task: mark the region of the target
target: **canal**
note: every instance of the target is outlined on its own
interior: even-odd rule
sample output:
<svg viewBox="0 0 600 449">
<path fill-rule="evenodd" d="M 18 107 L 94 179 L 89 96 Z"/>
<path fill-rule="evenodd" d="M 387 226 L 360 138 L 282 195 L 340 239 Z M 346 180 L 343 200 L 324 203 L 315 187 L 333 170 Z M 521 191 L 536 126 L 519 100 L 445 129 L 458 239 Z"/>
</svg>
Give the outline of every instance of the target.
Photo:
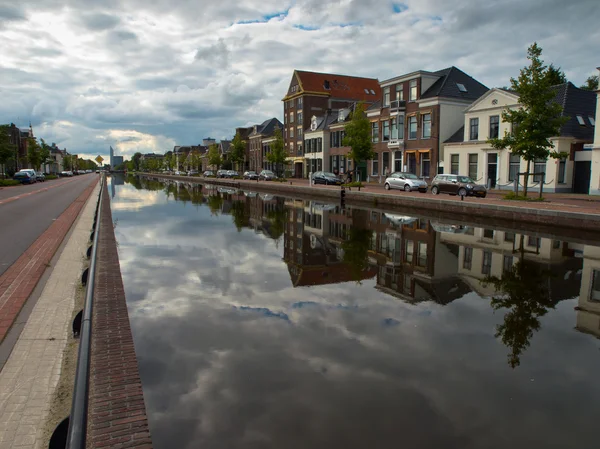
<svg viewBox="0 0 600 449">
<path fill-rule="evenodd" d="M 154 448 L 445 448 L 598 448 L 596 421 L 600 414 L 600 247 L 523 231 L 445 223 L 392 211 L 348 207 L 213 186 L 160 181 L 133 177 L 111 179 L 112 208 L 121 267 Z"/>
</svg>

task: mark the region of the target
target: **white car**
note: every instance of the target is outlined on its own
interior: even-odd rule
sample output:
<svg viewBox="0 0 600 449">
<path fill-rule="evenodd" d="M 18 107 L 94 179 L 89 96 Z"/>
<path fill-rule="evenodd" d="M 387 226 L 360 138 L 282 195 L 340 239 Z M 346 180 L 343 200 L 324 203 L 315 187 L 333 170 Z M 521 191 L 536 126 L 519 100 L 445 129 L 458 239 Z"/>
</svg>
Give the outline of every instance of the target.
<svg viewBox="0 0 600 449">
<path fill-rule="evenodd" d="M 394 172 L 386 178 L 384 186 L 386 190 L 395 189 L 400 189 L 408 192 L 417 190 L 422 193 L 427 193 L 428 186 L 426 182 L 420 179 L 415 175 L 411 173 L 399 172 Z"/>
</svg>

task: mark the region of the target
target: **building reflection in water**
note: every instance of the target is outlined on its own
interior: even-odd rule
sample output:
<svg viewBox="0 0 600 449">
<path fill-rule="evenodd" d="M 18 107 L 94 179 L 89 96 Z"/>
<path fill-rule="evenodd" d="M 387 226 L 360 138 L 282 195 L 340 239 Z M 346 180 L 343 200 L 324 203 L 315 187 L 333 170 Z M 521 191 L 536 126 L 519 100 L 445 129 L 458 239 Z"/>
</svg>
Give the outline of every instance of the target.
<svg viewBox="0 0 600 449">
<path fill-rule="evenodd" d="M 283 237 L 283 260 L 287 265 L 293 287 L 305 287 L 346 282 L 361 282 L 374 279 L 377 291 L 410 303 L 430 301 L 445 305 L 473 291 L 482 298 L 491 298 L 490 307 L 504 313 L 503 323 L 498 325 L 496 335 L 509 349 L 508 362 L 512 367 L 518 366 L 522 355 L 541 326 L 540 319 L 561 301 L 579 297 L 576 329 L 600 337 L 600 248 L 507 231 L 441 223 L 426 219 L 375 210 L 325 204 L 320 202 L 277 197 L 270 194 L 182 182 L 165 183 L 146 179 L 131 181 L 137 188 L 162 189 L 178 201 L 206 204 L 213 214 L 230 214 L 238 232 L 247 227 L 280 243 Z"/>
</svg>

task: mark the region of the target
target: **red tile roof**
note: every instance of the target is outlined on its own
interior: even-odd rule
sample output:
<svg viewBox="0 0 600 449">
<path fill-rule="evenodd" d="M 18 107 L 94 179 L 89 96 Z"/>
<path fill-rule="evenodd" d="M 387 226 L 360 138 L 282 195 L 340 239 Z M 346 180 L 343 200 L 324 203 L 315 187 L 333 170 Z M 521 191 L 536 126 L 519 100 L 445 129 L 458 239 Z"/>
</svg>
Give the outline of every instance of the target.
<svg viewBox="0 0 600 449">
<path fill-rule="evenodd" d="M 379 100 L 381 95 L 381 90 L 378 79 L 358 77 L 345 75 L 312 72 L 296 70 L 295 73 L 298 77 L 303 91 L 316 92 L 327 94 L 333 97 L 368 102 L 370 103 Z M 331 89 L 326 89 L 327 83 Z"/>
</svg>

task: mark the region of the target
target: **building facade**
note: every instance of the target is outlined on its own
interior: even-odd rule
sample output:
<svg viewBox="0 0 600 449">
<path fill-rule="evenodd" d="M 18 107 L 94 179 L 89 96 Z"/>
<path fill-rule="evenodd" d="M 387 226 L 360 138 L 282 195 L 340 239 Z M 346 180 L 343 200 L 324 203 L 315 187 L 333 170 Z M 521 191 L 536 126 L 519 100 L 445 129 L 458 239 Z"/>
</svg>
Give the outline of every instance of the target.
<svg viewBox="0 0 600 449">
<path fill-rule="evenodd" d="M 276 118 L 272 118 L 265 121 L 259 125 L 255 125 L 248 136 L 249 145 L 249 162 L 248 166 L 249 170 L 255 171 L 259 173 L 262 169 L 271 169 L 271 164 L 266 161 L 265 158 L 267 150 L 270 150 L 270 143 L 274 140 L 273 137 L 276 129 L 283 129 L 283 124 Z"/>
<path fill-rule="evenodd" d="M 591 195 L 600 195 L 600 131 L 596 125 L 594 132 L 594 137 L 592 146 L 591 175 L 589 193 Z M 596 101 L 596 105 L 595 118 L 600 118 L 600 88 L 596 93 L 597 96 Z M 599 66 L 598 71 L 600 76 L 600 68 Z"/>
</svg>

